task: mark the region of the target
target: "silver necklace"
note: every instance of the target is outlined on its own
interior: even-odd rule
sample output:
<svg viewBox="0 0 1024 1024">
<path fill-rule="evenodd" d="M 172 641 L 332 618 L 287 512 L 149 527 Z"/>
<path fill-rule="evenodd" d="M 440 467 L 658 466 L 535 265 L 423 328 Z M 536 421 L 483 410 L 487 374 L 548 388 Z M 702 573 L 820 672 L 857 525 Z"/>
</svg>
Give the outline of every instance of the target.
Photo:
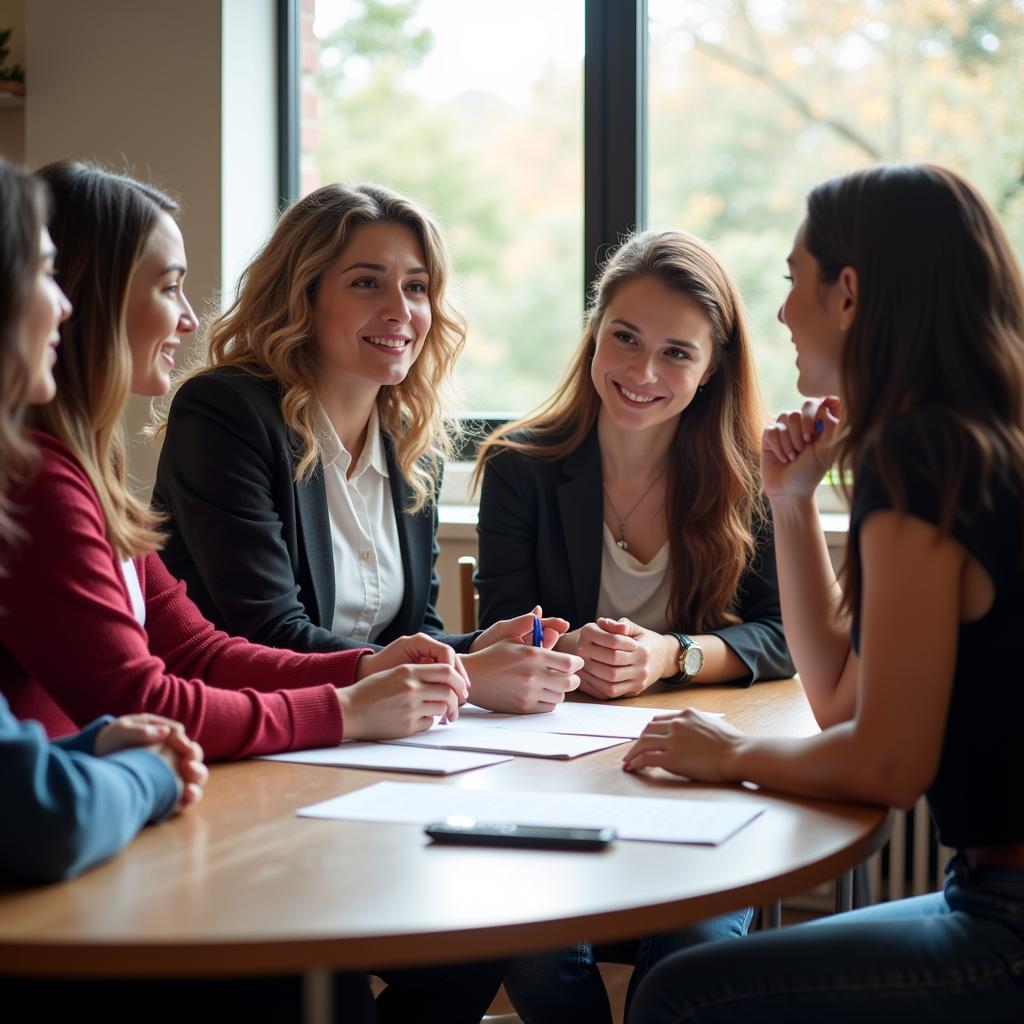
<svg viewBox="0 0 1024 1024">
<path fill-rule="evenodd" d="M 618 522 L 618 532 L 619 536 L 616 542 L 617 546 L 624 551 L 629 551 L 629 545 L 625 536 L 625 524 L 653 489 L 660 477 L 655 478 L 644 493 L 625 516 L 620 515 L 611 498 L 606 486 L 602 482 L 602 487 L 610 508 Z"/>
</svg>

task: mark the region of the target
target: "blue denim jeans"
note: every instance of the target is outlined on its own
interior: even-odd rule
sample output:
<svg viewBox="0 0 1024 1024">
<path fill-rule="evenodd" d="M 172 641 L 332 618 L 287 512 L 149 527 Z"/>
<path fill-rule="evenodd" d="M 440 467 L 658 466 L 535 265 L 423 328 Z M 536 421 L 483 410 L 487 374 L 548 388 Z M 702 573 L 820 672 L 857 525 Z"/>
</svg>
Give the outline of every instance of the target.
<svg viewBox="0 0 1024 1024">
<path fill-rule="evenodd" d="M 971 867 L 960 854 L 948 866 L 944 892 L 880 905 L 773 932 L 751 936 L 737 943 L 715 944 L 673 955 L 654 968 L 638 991 L 628 1018 L 629 1024 L 723 1024 L 727 1022 L 783 1022 L 787 1024 L 923 1022 L 934 1024 L 1024 1021 L 1024 868 Z"/>
<path fill-rule="evenodd" d="M 599 961 L 635 964 L 627 993 L 627 1008 L 637 986 L 652 966 L 668 955 L 697 944 L 740 937 L 746 933 L 752 917 L 751 908 L 746 909 L 709 919 L 689 928 L 648 936 L 622 943 L 594 946 L 588 942 L 582 942 L 571 948 L 514 960 L 510 964 L 503 983 L 509 998 L 525 1024 L 612 1024 L 612 1014 L 606 990 L 597 965 Z"/>
</svg>

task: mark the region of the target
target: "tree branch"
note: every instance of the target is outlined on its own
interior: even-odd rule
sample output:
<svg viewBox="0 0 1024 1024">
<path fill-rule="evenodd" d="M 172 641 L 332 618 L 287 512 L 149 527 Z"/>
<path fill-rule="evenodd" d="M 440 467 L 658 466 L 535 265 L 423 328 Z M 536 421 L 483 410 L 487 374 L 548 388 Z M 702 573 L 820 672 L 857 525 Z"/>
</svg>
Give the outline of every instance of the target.
<svg viewBox="0 0 1024 1024">
<path fill-rule="evenodd" d="M 852 126 L 838 119 L 817 113 L 808 101 L 788 82 L 779 75 L 763 60 L 755 60 L 734 52 L 713 42 L 703 39 L 691 32 L 694 48 L 714 59 L 764 83 L 808 121 L 826 126 L 874 160 L 881 160 L 884 154 L 865 136 Z"/>
</svg>

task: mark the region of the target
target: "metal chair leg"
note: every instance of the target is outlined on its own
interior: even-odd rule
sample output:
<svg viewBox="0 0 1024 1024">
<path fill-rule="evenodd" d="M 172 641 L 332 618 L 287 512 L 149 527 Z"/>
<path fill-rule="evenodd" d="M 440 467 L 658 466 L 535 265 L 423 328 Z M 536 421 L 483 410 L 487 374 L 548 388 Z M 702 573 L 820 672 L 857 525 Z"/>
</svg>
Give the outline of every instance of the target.
<svg viewBox="0 0 1024 1024">
<path fill-rule="evenodd" d="M 851 910 L 853 906 L 854 871 L 846 871 L 836 880 L 836 913 L 842 913 Z"/>
<path fill-rule="evenodd" d="M 781 900 L 777 900 L 765 905 L 761 909 L 761 930 L 777 929 L 781 927 Z"/>
</svg>

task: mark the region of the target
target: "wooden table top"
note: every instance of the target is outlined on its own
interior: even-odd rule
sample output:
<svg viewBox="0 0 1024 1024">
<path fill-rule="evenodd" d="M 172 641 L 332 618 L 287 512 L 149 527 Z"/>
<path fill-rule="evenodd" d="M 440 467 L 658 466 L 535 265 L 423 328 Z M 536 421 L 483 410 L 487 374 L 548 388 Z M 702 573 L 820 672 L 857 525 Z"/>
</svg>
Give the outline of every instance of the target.
<svg viewBox="0 0 1024 1024">
<path fill-rule="evenodd" d="M 174 820 L 146 830 L 119 856 L 73 881 L 44 887 L 0 890 L 0 973 L 164 975 L 294 971 L 325 967 L 361 970 L 525 953 L 588 939 L 599 942 L 664 930 L 745 905 L 759 905 L 834 878 L 872 853 L 884 841 L 889 815 L 878 807 L 793 799 L 745 787 L 716 787 L 683 783 L 666 775 L 632 776 L 621 771 L 623 745 L 567 762 L 524 757 L 429 783 L 471 789 L 516 789 L 759 801 L 767 810 L 718 848 L 618 840 L 601 853 L 432 846 L 419 827 L 297 818 L 297 808 L 383 780 L 423 781 L 398 774 L 256 761 L 214 766 L 203 803 Z M 659 686 L 628 704 L 722 711 L 746 733 L 807 736 L 817 730 L 798 681 L 784 680 L 741 689 L 717 686 L 675 690 Z"/>
</svg>

